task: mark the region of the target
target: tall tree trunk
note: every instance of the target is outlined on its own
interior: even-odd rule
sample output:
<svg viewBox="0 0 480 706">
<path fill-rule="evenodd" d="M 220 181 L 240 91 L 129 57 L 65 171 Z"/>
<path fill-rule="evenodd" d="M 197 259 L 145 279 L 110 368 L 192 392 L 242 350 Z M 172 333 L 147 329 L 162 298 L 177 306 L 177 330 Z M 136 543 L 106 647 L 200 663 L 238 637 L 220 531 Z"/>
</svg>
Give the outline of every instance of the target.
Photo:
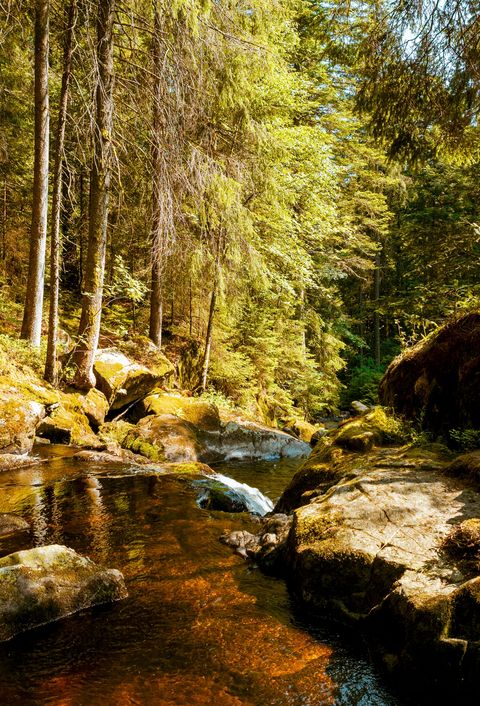
<svg viewBox="0 0 480 706">
<path fill-rule="evenodd" d="M 35 347 L 39 347 L 41 338 L 46 242 L 47 230 L 48 200 L 49 138 L 49 102 L 48 79 L 49 44 L 49 0 L 36 0 L 35 5 L 35 148 L 32 217 L 27 287 L 21 333 L 21 338 L 26 339 Z"/>
<path fill-rule="evenodd" d="M 163 311 L 162 300 L 162 282 L 163 278 L 162 243 L 163 234 L 162 229 L 162 203 L 163 197 L 162 190 L 165 186 L 162 182 L 162 147 L 161 132 L 162 128 L 161 81 L 161 24 L 158 0 L 153 0 L 154 16 L 154 30 L 152 48 L 153 69 L 154 77 L 153 103 L 152 146 L 152 213 L 151 246 L 151 284 L 150 307 L 149 338 L 160 348 L 162 344 Z"/>
<path fill-rule="evenodd" d="M 73 51 L 73 37 L 76 20 L 76 0 L 71 0 L 68 12 L 64 49 L 63 71 L 57 128 L 52 201 L 51 228 L 50 277 L 50 300 L 48 338 L 45 371 L 45 379 L 54 385 L 58 383 L 57 374 L 58 307 L 60 272 L 60 252 L 61 248 L 60 235 L 60 219 L 62 200 L 62 171 L 69 88 Z"/>
<path fill-rule="evenodd" d="M 7 229 L 7 177 L 6 174 L 4 178 L 3 191 L 3 196 L 2 219 L 2 261 L 5 262 L 6 258 L 6 251 Z"/>
<path fill-rule="evenodd" d="M 222 237 L 220 232 L 218 237 L 216 258 L 215 262 L 214 279 L 211 294 L 209 312 L 205 342 L 205 348 L 202 368 L 201 381 L 201 388 L 202 392 L 205 392 L 207 385 L 208 375 L 210 360 L 213 327 L 213 323 L 215 311 L 220 274 L 221 263 Z"/>
<path fill-rule="evenodd" d="M 375 258 L 374 283 L 374 301 L 375 305 L 374 314 L 374 355 L 376 364 L 380 366 L 381 360 L 381 343 L 380 320 L 380 315 L 378 309 L 380 297 L 381 271 L 381 254 L 379 251 Z"/>
<path fill-rule="evenodd" d="M 78 343 L 73 359 L 77 367 L 75 383 L 79 388 L 87 389 L 95 385 L 93 370 L 94 357 L 97 349 L 100 330 L 107 236 L 108 208 L 112 158 L 113 94 L 113 35 L 115 0 L 99 0 L 97 24 L 97 46 L 96 51 L 98 76 L 95 99 L 94 151 L 90 182 L 90 192 L 88 246 L 84 281 L 82 289 L 82 311 L 78 334 Z"/>
</svg>

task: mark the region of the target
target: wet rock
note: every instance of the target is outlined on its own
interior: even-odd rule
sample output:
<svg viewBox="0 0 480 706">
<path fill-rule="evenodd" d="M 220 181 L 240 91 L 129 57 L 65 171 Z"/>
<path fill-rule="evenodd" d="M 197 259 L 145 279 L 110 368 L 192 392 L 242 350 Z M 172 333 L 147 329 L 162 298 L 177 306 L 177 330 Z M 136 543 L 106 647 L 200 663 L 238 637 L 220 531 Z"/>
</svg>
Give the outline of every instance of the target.
<svg viewBox="0 0 480 706">
<path fill-rule="evenodd" d="M 30 526 L 28 522 L 22 518 L 14 514 L 10 513 L 0 513 L 0 538 L 16 532 L 26 532 L 30 530 Z"/>
<path fill-rule="evenodd" d="M 310 445 L 315 446 L 324 436 L 328 434 L 328 430 L 325 428 L 320 428 L 322 429 L 317 429 L 312 436 L 310 440 Z"/>
<path fill-rule="evenodd" d="M 260 519 L 260 528 L 258 534 L 253 534 L 244 530 L 230 532 L 226 531 L 220 538 L 222 542 L 235 549 L 237 553 L 244 557 L 255 561 L 266 571 L 270 573 L 282 574 L 284 566 L 284 554 L 286 546 L 286 541 L 293 519 L 284 514 L 277 513 Z"/>
<path fill-rule="evenodd" d="M 18 468 L 25 466 L 31 465 L 35 460 L 30 456 L 26 455 L 8 454 L 0 453 L 0 472 Z"/>
<path fill-rule="evenodd" d="M 81 556 L 71 549 L 58 545 L 50 545 L 15 553 L 0 559 L 0 640 L 8 640 L 20 632 L 51 622 L 91 606 L 119 600 L 126 597 L 127 593 L 122 574 L 116 570 L 101 568 L 88 559 Z"/>
<path fill-rule="evenodd" d="M 272 459 L 286 457 L 294 457 L 307 456 L 311 449 L 309 445 L 283 432 L 250 421 L 237 419 L 228 422 L 223 426 L 218 438 L 212 435 L 210 439 L 204 438 L 208 449 L 213 453 L 217 453 L 222 460 L 263 459 Z"/>
<path fill-rule="evenodd" d="M 96 380 L 96 387 L 105 395 L 111 410 L 119 410 L 144 397 L 163 381 L 164 375 L 156 373 L 144 365 L 132 361 L 119 351 L 114 349 L 105 349 L 98 352 L 96 356 L 93 369 Z"/>
<path fill-rule="evenodd" d="M 228 546 L 235 549 L 237 553 L 245 558 L 255 558 L 260 550 L 260 541 L 259 536 L 244 530 L 230 532 L 226 531 L 220 538 L 221 541 Z"/>
<path fill-rule="evenodd" d="M 197 501 L 199 506 L 204 509 L 234 513 L 244 512 L 248 512 L 248 507 L 245 502 L 244 498 L 233 490 L 228 488 L 220 483 L 209 483 L 209 487 L 202 491 Z"/>
</svg>

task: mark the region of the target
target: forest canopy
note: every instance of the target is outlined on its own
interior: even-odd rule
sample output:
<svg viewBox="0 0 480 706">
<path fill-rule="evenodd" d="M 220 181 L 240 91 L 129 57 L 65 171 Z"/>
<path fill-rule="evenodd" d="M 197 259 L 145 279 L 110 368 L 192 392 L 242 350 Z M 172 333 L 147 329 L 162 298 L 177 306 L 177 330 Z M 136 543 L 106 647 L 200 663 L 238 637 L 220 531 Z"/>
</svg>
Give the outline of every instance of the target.
<svg viewBox="0 0 480 706">
<path fill-rule="evenodd" d="M 331 412 L 355 398 L 373 403 L 380 374 L 401 347 L 426 335 L 447 317 L 478 306 L 479 210 L 478 185 L 478 19 L 474 3 L 359 2 L 295 0 L 237 2 L 78 0 L 5 0 L 0 7 L 0 193 L 1 323 L 3 332 L 22 336 L 46 358 L 45 376 L 52 383 L 91 387 L 94 351 L 129 337 L 147 336 L 177 363 L 178 385 L 245 409 L 271 423 L 299 414 L 310 420 Z"/>
</svg>

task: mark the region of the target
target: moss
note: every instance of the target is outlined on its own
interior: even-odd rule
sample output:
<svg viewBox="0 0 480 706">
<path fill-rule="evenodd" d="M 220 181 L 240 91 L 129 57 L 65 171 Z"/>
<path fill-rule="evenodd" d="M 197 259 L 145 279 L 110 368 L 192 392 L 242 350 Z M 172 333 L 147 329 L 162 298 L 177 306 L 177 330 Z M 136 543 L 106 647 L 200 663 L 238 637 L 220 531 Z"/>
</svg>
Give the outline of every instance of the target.
<svg viewBox="0 0 480 706">
<path fill-rule="evenodd" d="M 119 420 L 114 422 L 107 422 L 100 427 L 98 431 L 98 438 L 106 444 L 116 443 L 122 446 L 124 440 L 134 427 L 134 425 L 123 420 Z"/>
<path fill-rule="evenodd" d="M 452 528 L 444 540 L 442 544 L 443 549 L 449 553 L 453 558 L 460 559 L 474 560 L 477 566 L 480 559 L 480 518 L 472 518 L 462 522 Z"/>
<path fill-rule="evenodd" d="M 152 394 L 147 397 L 142 401 L 141 405 L 145 413 L 158 415 L 171 414 L 189 422 L 200 429 L 206 431 L 219 431 L 221 424 L 218 409 L 212 403 L 190 397 L 185 397 L 177 395 L 170 395 L 158 390 L 154 390 Z"/>
<path fill-rule="evenodd" d="M 445 470 L 446 474 L 454 477 L 461 478 L 469 482 L 475 489 L 480 490 L 480 451 L 475 451 L 470 453 L 461 455 L 450 464 L 449 464 Z"/>
<path fill-rule="evenodd" d="M 159 445 L 151 443 L 139 436 L 127 435 L 122 442 L 122 447 L 135 453 L 137 453 L 149 459 L 154 462 L 159 462 L 164 460 L 163 448 Z"/>
</svg>

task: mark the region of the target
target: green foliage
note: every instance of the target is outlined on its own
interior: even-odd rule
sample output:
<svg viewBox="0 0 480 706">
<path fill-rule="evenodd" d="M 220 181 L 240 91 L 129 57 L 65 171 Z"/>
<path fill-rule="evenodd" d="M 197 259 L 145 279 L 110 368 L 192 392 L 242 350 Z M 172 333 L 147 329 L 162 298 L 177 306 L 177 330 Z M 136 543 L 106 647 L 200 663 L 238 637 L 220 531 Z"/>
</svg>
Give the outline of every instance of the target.
<svg viewBox="0 0 480 706">
<path fill-rule="evenodd" d="M 456 449 L 463 452 L 471 451 L 480 448 L 480 430 L 469 428 L 463 429 L 453 429 L 449 431 L 450 440 Z"/>
</svg>

